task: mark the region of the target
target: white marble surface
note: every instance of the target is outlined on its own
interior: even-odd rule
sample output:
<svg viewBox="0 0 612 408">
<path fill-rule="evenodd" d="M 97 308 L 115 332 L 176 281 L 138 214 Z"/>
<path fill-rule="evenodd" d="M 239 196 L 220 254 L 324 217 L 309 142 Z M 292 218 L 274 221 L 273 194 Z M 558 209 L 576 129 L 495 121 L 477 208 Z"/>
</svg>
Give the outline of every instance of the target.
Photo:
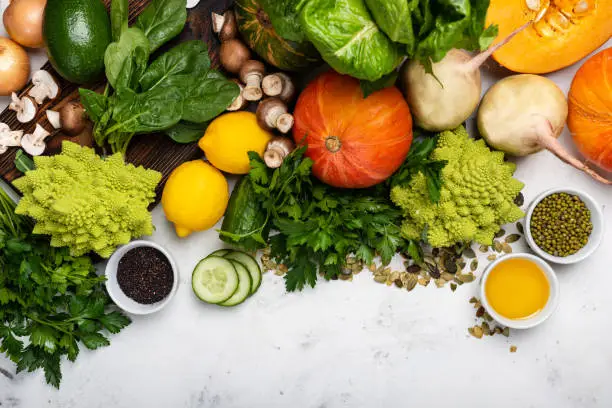
<svg viewBox="0 0 612 408">
<path fill-rule="evenodd" d="M 282 279 L 268 273 L 258 294 L 240 307 L 224 309 L 201 303 L 191 294 L 190 272 L 198 260 L 221 245 L 212 229 L 180 241 L 164 218 L 160 207 L 153 212 L 157 230 L 152 239 L 168 248 L 180 263 L 181 283 L 175 300 L 157 316 L 135 317 L 132 325 L 112 339 L 112 346 L 95 352 L 83 351 L 75 364 L 64 362 L 62 388 L 58 391 L 46 385 L 42 373 L 16 375 L 12 381 L 0 374 L 0 407 L 39 408 L 43 407 L 124 408 L 234 407 L 238 408 L 309 407 L 315 408 L 412 406 L 417 407 L 524 408 L 531 407 L 612 407 L 612 389 L 609 384 L 612 367 L 611 335 L 612 234 L 607 234 L 599 251 L 593 257 L 574 267 L 556 267 L 561 285 L 561 304 L 555 315 L 541 327 L 511 334 L 509 339 L 499 336 L 478 340 L 469 336 L 466 328 L 474 323 L 474 313 L 467 299 L 477 294 L 477 283 L 463 285 L 454 294 L 447 288 L 419 287 L 410 293 L 374 283 L 369 273 L 362 273 L 352 282 L 320 283 L 315 289 L 296 294 L 285 293 Z M 586 190 L 604 206 L 607 230 L 612 230 L 612 192 L 544 152 L 519 161 L 518 178 L 526 182 L 526 202 L 546 188 L 571 185 Z M 566 91 L 579 64 L 550 76 Z M 14 365 L 0 356 L 0 367 L 14 373 Z M 518 352 L 510 354 L 509 345 L 518 345 Z M 35 58 L 34 65 L 40 65 L 43 59 Z"/>
</svg>

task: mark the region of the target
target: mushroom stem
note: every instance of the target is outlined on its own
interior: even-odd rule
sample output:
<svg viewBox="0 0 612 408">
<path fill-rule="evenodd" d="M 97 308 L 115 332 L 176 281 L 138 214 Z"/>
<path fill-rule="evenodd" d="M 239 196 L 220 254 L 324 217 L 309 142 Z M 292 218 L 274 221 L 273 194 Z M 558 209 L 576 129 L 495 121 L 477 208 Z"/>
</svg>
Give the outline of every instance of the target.
<svg viewBox="0 0 612 408">
<path fill-rule="evenodd" d="M 272 97 L 266 99 L 259 104 L 256 115 L 257 115 L 258 122 L 261 127 L 267 130 L 278 129 L 280 132 L 285 133 L 289 132 L 293 126 L 294 122 L 294 117 L 288 112 L 287 107 L 278 97 Z"/>
<path fill-rule="evenodd" d="M 268 144 L 266 150 L 264 154 L 264 161 L 267 166 L 268 167 L 273 169 L 281 167 L 284 160 L 295 148 L 295 143 L 290 139 L 286 137 L 281 137 L 275 136 Z"/>
<path fill-rule="evenodd" d="M 240 78 L 245 84 L 245 88 L 242 96 L 248 101 L 259 101 L 263 96 L 263 92 L 261 88 L 261 84 L 265 71 L 265 66 L 260 61 L 252 60 L 248 60 L 242 67 L 240 71 Z"/>
<path fill-rule="evenodd" d="M 212 13 L 212 22 L 213 32 L 217 34 L 221 42 L 224 42 L 236 38 L 238 32 L 237 23 L 233 11 L 229 10 L 224 13 L 225 14 Z"/>
<path fill-rule="evenodd" d="M 237 111 L 242 109 L 246 107 L 248 103 L 245 99 L 244 100 L 243 93 L 244 87 L 240 81 L 236 79 L 232 79 L 231 81 L 235 83 L 239 86 L 240 91 L 239 95 L 235 98 L 231 105 L 227 108 L 227 111 Z"/>
<path fill-rule="evenodd" d="M 288 104 L 292 102 L 296 94 L 296 90 L 292 80 L 288 75 L 282 72 L 268 75 L 262 79 L 262 89 L 265 95 L 270 96 L 277 96 L 284 102 Z"/>
</svg>

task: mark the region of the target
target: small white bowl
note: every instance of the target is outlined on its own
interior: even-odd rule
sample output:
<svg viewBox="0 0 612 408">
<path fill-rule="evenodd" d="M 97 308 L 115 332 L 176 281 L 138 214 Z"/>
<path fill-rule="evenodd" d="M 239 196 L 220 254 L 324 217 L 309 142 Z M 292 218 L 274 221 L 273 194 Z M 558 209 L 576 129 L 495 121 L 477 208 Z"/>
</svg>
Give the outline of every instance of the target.
<svg viewBox="0 0 612 408">
<path fill-rule="evenodd" d="M 106 278 L 106 287 L 110 297 L 119 308 L 131 314 L 138 315 L 145 315 L 154 313 L 160 310 L 167 305 L 176 293 L 179 279 L 178 270 L 175 261 L 165 248 L 153 242 L 141 240 L 132 242 L 117 249 L 108 261 L 105 272 Z M 117 278 L 117 270 L 120 259 L 130 250 L 139 247 L 151 247 L 158 250 L 169 260 L 173 273 L 173 285 L 169 294 L 161 301 L 148 305 L 139 303 L 130 298 L 123 292 L 118 283 Z"/>
<path fill-rule="evenodd" d="M 592 196 L 582 191 L 569 188 L 556 188 L 544 192 L 535 198 L 528 209 L 525 221 L 525 238 L 530 248 L 539 256 L 551 262 L 559 264 L 573 264 L 582 261 L 594 253 L 601 243 L 604 231 L 604 220 L 603 213 L 600 206 Z M 536 206 L 546 197 L 555 193 L 565 193 L 578 196 L 585 204 L 591 213 L 591 221 L 593 225 L 593 229 L 589 238 L 587 245 L 574 254 L 564 257 L 555 256 L 546 252 L 536 245 L 530 230 L 530 224 L 533 212 Z"/>
<path fill-rule="evenodd" d="M 551 266 L 546 262 L 540 258 L 534 255 L 525 253 L 517 253 L 502 256 L 487 266 L 481 279 L 480 296 L 482 304 L 492 318 L 502 325 L 514 329 L 526 329 L 534 327 L 542 323 L 551 316 L 558 306 L 560 294 L 560 286 L 556 276 Z M 542 311 L 531 317 L 524 319 L 510 319 L 502 316 L 495 311 L 491 306 L 486 295 L 486 282 L 493 268 L 499 264 L 513 258 L 526 259 L 532 261 L 538 265 L 544 273 L 550 285 L 550 293 L 548 301 Z"/>
</svg>

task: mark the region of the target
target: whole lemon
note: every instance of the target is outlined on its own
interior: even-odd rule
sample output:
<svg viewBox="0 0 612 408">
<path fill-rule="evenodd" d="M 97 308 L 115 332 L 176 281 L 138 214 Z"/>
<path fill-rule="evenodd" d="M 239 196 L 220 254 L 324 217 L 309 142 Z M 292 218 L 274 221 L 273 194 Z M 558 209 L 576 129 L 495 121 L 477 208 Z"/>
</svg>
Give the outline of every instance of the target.
<svg viewBox="0 0 612 408">
<path fill-rule="evenodd" d="M 250 169 L 248 151 L 255 151 L 262 157 L 272 134 L 262 129 L 257 123 L 256 115 L 251 112 L 241 111 L 224 114 L 215 119 L 208 127 L 203 138 L 199 142 L 199 147 L 203 150 L 211 164 L 223 171 L 233 174 L 247 174 Z"/>
<path fill-rule="evenodd" d="M 176 232 L 179 237 L 186 237 L 193 232 L 206 230 L 214 226 L 222 217 L 226 209 L 229 199 L 229 189 L 227 181 L 221 172 L 209 164 L 201 160 L 195 160 L 181 164 L 171 173 L 163 191 L 161 203 L 167 219 L 174 223 Z"/>
</svg>

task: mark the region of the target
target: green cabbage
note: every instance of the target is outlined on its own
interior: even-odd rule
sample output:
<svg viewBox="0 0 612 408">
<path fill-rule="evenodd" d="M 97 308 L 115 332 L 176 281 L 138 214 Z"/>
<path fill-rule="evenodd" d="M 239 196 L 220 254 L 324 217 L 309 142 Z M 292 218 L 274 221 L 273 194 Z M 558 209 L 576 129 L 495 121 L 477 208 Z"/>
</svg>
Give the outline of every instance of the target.
<svg viewBox="0 0 612 408">
<path fill-rule="evenodd" d="M 384 34 L 372 18 L 363 0 L 311 0 L 302 4 L 299 16 L 301 25 L 305 32 L 307 37 L 319 51 L 326 62 L 339 73 L 347 74 L 360 79 L 374 81 L 391 72 L 398 66 L 402 59 L 402 53 L 397 45 Z"/>
</svg>

